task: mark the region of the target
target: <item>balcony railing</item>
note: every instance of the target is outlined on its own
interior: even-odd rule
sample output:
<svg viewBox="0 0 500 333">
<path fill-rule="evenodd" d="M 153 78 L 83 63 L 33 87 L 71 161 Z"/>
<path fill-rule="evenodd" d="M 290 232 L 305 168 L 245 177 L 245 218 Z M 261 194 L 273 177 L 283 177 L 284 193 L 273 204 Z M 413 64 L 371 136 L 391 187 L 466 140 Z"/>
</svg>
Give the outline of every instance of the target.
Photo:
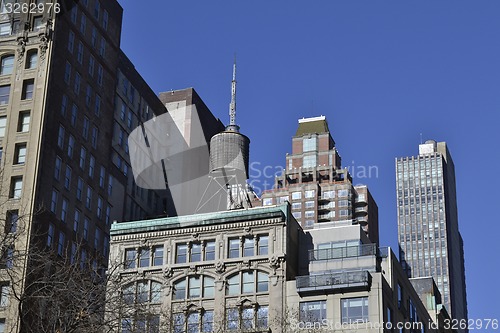
<svg viewBox="0 0 500 333">
<path fill-rule="evenodd" d="M 365 244 L 361 245 L 335 248 L 309 250 L 309 260 L 312 261 L 322 260 L 339 259 L 344 258 L 365 256 L 374 255 L 378 255 L 378 250 L 375 244 Z"/>
<path fill-rule="evenodd" d="M 331 273 L 327 273 L 319 275 L 302 276 L 296 277 L 296 285 L 298 293 L 341 289 L 350 289 L 348 288 L 364 289 L 369 288 L 371 284 L 371 274 L 367 271 L 350 271 L 352 272 Z"/>
</svg>

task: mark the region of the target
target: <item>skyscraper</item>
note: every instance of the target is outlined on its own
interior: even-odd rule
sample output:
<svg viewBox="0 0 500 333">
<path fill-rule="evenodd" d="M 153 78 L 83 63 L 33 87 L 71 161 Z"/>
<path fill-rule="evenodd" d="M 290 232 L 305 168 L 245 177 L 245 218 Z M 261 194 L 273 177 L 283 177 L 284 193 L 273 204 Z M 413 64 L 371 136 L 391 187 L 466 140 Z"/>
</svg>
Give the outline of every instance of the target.
<svg viewBox="0 0 500 333">
<path fill-rule="evenodd" d="M 369 237 L 371 241 L 378 244 L 379 240 L 378 231 L 378 208 L 376 203 L 365 185 L 353 185 L 352 178 L 348 170 L 341 167 L 341 159 L 330 132 L 325 115 L 317 117 L 299 119 L 296 133 L 292 140 L 292 153 L 286 155 L 286 168 L 280 176 L 276 177 L 273 189 L 262 193 L 262 206 L 277 204 L 289 201 L 292 207 L 292 213 L 303 228 L 313 228 L 317 223 L 336 222 L 342 222 L 360 224 Z"/>
<path fill-rule="evenodd" d="M 36 9 L 14 11 L 12 5 L 34 5 L 34 1 L 13 1 L 1 0 L 0 5 L 0 173 L 1 194 L 0 216 L 5 225 L 2 249 L 0 312 L 0 331 L 19 331 L 19 308 L 26 309 L 27 304 L 21 307 L 14 296 L 23 295 L 24 279 L 36 265 L 28 259 L 27 253 L 51 251 L 62 260 L 79 257 L 82 262 L 93 261 L 98 265 L 106 265 L 109 246 L 109 230 L 112 220 L 135 219 L 160 214 L 166 210 L 165 192 L 140 189 L 135 185 L 130 168 L 127 140 L 128 133 L 145 121 L 167 111 L 162 103 L 141 77 L 120 49 L 122 10 L 117 1 L 90 0 L 36 1 Z M 16 271 L 19 281 L 12 281 L 6 270 Z"/>
<path fill-rule="evenodd" d="M 463 245 L 463 241 L 458 228 L 458 221 L 454 164 L 445 142 L 438 142 L 430 140 L 419 146 L 419 156 L 405 157 L 396 159 L 396 171 L 399 243 L 401 260 L 405 261 L 413 277 L 433 276 L 443 296 L 443 302 L 452 318 L 461 319 L 467 319 L 467 308 Z"/>
</svg>

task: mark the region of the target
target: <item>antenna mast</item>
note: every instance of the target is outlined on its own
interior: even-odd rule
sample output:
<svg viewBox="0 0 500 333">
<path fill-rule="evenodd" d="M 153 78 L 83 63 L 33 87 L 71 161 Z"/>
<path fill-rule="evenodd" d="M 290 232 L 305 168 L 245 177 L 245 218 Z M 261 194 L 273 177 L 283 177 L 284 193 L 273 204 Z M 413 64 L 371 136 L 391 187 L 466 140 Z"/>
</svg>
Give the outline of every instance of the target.
<svg viewBox="0 0 500 333">
<path fill-rule="evenodd" d="M 236 126 L 236 57 L 234 58 L 233 71 L 233 76 L 231 89 L 231 93 L 230 112 L 229 111 L 230 118 L 230 124 L 229 124 L 231 127 Z"/>
</svg>

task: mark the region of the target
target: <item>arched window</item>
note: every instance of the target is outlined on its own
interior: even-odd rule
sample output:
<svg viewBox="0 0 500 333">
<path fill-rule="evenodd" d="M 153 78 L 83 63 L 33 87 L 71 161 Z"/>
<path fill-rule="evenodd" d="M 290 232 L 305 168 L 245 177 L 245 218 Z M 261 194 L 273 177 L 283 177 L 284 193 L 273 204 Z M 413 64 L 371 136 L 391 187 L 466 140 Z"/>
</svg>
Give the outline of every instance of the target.
<svg viewBox="0 0 500 333">
<path fill-rule="evenodd" d="M 247 271 L 245 272 L 239 272 L 232 276 L 227 279 L 227 288 L 226 292 L 229 296 L 242 294 L 253 293 L 268 292 L 268 282 L 269 278 L 267 273 L 256 271 Z"/>
<path fill-rule="evenodd" d="M 14 62 L 14 55 L 6 55 L 1 58 L 0 73 L 0 75 L 8 75 L 12 73 L 13 72 Z"/>
<path fill-rule="evenodd" d="M 199 275 L 200 276 L 194 276 L 184 277 L 180 280 L 177 281 L 174 285 L 174 291 L 173 295 L 174 299 L 180 299 L 207 298 L 214 298 L 214 284 L 215 280 L 211 277 Z"/>
<path fill-rule="evenodd" d="M 26 69 L 33 69 L 37 67 L 38 61 L 38 55 L 37 50 L 31 50 L 27 52 L 27 54 L 25 68 Z"/>
<path fill-rule="evenodd" d="M 123 287 L 122 294 L 123 300 L 125 304 L 144 303 L 148 302 L 151 303 L 161 303 L 161 299 L 162 285 L 161 283 L 149 280 L 141 280 L 129 284 Z"/>
</svg>

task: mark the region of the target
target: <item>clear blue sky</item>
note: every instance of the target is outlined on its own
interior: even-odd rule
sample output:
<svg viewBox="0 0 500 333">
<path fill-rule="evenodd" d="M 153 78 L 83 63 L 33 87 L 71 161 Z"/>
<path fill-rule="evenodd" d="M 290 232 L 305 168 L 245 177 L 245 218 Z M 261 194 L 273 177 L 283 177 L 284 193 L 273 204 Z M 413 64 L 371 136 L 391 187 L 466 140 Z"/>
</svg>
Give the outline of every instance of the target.
<svg viewBox="0 0 500 333">
<path fill-rule="evenodd" d="M 500 289 L 497 282 L 500 275 L 500 227 L 498 193 L 499 187 L 500 139 L 500 2 L 496 0 L 468 1 L 456 0 L 426 1 L 348 0 L 325 0 L 295 1 L 273 0 L 154 1 L 120 0 L 124 10 L 122 48 L 155 92 L 194 87 L 215 115 L 227 123 L 233 53 L 237 52 L 238 72 L 238 121 L 242 130 L 251 140 L 251 161 L 271 166 L 284 166 L 285 154 L 291 151 L 291 138 L 295 133 L 298 118 L 325 115 L 346 167 L 377 166 L 378 177 L 355 179 L 355 183 L 367 183 L 379 206 L 381 243 L 397 248 L 397 232 L 394 163 L 395 157 L 417 155 L 420 138 L 447 141 L 456 166 L 460 230 L 465 242 L 466 277 L 470 318 L 500 318 Z"/>
</svg>

